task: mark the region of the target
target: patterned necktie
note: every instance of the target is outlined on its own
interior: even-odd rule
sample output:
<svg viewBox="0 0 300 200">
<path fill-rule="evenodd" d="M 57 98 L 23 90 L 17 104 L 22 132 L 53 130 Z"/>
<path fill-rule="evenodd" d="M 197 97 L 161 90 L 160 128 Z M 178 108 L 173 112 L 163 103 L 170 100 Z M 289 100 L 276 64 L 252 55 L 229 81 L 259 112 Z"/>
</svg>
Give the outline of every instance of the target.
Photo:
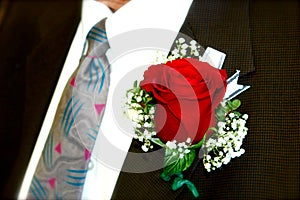
<svg viewBox="0 0 300 200">
<path fill-rule="evenodd" d="M 106 101 L 109 84 L 109 65 L 105 53 L 109 47 L 108 44 L 105 31 L 105 19 L 99 22 L 89 31 L 86 41 L 88 44 L 87 54 L 82 59 L 80 64 L 73 74 L 65 88 L 61 99 L 47 140 L 30 186 L 27 199 L 80 199 L 87 171 L 91 153 L 97 136 Z"/>
</svg>

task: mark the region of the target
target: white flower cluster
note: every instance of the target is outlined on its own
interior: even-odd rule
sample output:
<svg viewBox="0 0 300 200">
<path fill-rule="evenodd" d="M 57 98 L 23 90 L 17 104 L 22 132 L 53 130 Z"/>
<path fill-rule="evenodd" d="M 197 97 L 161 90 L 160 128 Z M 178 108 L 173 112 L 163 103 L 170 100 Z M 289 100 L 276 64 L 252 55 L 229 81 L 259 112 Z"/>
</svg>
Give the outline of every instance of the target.
<svg viewBox="0 0 300 200">
<path fill-rule="evenodd" d="M 178 143 L 176 140 L 170 141 L 169 140 L 166 144 L 167 148 L 168 148 L 173 152 L 173 156 L 178 156 L 181 160 L 184 156 L 184 154 L 187 154 L 191 151 L 188 148 L 190 144 L 191 146 L 191 139 L 189 138 L 187 138 L 186 142 L 182 142 Z"/>
<path fill-rule="evenodd" d="M 189 45 L 187 44 L 185 39 L 183 38 L 179 38 L 179 39 L 175 41 L 176 46 L 174 48 L 171 52 L 171 55 L 167 56 L 167 55 L 165 52 L 157 51 L 156 59 L 153 63 L 153 64 L 157 64 L 166 63 L 166 62 L 182 58 L 188 58 L 193 57 L 199 59 L 200 61 L 202 57 L 201 56 L 199 52 L 201 52 L 201 47 L 195 40 L 191 40 L 189 43 Z"/>
<path fill-rule="evenodd" d="M 245 150 L 241 148 L 243 140 L 247 134 L 248 129 L 245 125 L 248 118 L 247 113 L 241 116 L 236 113 L 232 112 L 227 115 L 224 122 L 218 122 L 218 127 L 216 137 L 210 137 L 204 145 L 205 151 L 203 162 L 205 169 L 209 172 L 216 169 L 221 167 L 224 164 L 228 164 L 232 158 L 238 157 L 244 154 Z"/>
<path fill-rule="evenodd" d="M 187 57 L 185 58 L 192 57 L 190 56 L 196 57 L 200 60 L 201 58 L 200 51 L 201 47 L 195 40 L 191 40 L 189 43 L 189 45 L 187 44 L 184 38 L 179 38 L 179 39 L 175 41 L 176 47 L 172 50 L 171 55 L 170 57 L 169 55 L 169 60 L 173 60 L 175 59 L 182 58 Z M 189 56 L 187 56 L 188 54 Z"/>
<path fill-rule="evenodd" d="M 140 91 L 135 93 L 130 91 L 127 95 L 127 114 L 129 118 L 132 122 L 135 132 L 133 137 L 141 142 L 145 142 L 144 143 L 142 147 L 143 151 L 148 152 L 149 148 L 153 148 L 153 145 L 151 145 L 150 141 L 152 137 L 156 135 L 154 120 L 155 106 L 151 106 L 150 110 L 145 109 L 142 105 L 144 99 L 146 99 L 150 97 L 148 93 L 147 94 L 144 90 L 140 90 Z"/>
</svg>

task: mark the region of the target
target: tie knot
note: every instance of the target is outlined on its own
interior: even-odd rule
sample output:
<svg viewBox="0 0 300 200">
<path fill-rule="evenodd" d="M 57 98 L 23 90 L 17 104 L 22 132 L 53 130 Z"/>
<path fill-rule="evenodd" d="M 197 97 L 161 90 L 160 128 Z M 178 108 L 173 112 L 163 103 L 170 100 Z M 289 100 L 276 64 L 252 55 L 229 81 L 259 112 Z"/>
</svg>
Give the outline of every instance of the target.
<svg viewBox="0 0 300 200">
<path fill-rule="evenodd" d="M 101 20 L 101 21 L 94 25 L 88 33 L 86 38 L 88 43 L 88 47 L 87 54 L 89 56 L 98 57 L 96 56 L 101 55 L 108 49 L 107 34 L 106 36 L 105 26 L 106 18 L 105 18 Z"/>
</svg>

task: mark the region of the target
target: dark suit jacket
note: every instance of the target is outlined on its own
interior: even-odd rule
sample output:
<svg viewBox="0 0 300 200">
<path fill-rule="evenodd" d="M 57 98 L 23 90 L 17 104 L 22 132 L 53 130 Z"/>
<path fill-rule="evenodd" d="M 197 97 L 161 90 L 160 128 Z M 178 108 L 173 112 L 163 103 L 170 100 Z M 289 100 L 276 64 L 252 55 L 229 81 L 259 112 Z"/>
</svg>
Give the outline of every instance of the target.
<svg viewBox="0 0 300 200">
<path fill-rule="evenodd" d="M 238 97 L 242 102 L 241 111 L 249 114 L 248 126 L 249 130 L 244 145 L 246 152 L 242 157 L 232 160 L 230 164 L 215 172 L 209 173 L 205 172 L 201 159 L 195 163 L 184 175 L 193 181 L 200 192 L 203 199 L 299 199 L 299 94 L 300 85 L 299 80 L 300 76 L 299 59 L 299 4 L 295 1 L 287 1 L 209 0 L 194 0 L 181 32 L 194 38 L 205 47 L 210 46 L 227 54 L 224 66 L 230 76 L 239 68 L 242 74 L 239 82 L 252 87 Z M 112 199 L 193 199 L 191 193 L 185 188 L 175 192 L 171 192 L 171 183 L 165 183 L 158 177 L 162 170 L 141 174 L 121 173 Z M 132 144 L 131 151 L 136 151 L 136 146 Z M 131 165 L 129 158 L 124 165 Z"/>
<path fill-rule="evenodd" d="M 230 76 L 237 69 L 241 70 L 242 76 L 239 82 L 252 87 L 238 97 L 242 102 L 241 112 L 248 113 L 250 117 L 248 121 L 249 132 L 244 145 L 246 152 L 241 158 L 235 159 L 227 166 L 218 171 L 206 174 L 200 160 L 196 163 L 184 174 L 193 181 L 204 199 L 296 199 L 300 198 L 299 191 L 299 71 L 299 3 L 295 0 L 277 1 L 200 0 L 195 0 L 181 31 L 194 38 L 205 47 L 210 46 L 226 53 L 227 55 L 224 65 Z M 16 196 L 38 134 L 45 113 L 71 41 L 75 32 L 80 14 L 80 3 L 73 1 L 52 2 L 48 1 L 38 2 L 17 1 L 12 3 L 10 10 L 1 30 L 0 44 L 1 50 L 1 106 L 1 123 L 1 155 L 4 159 L 4 168 L 1 172 L 1 184 L 6 186 L 2 197 L 12 198 Z M 173 193 L 170 188 L 170 183 L 163 182 L 159 177 L 161 170 L 140 174 L 121 173 L 113 195 L 113 199 L 187 199 L 193 197 L 185 187 Z M 136 146 L 132 145 L 131 150 L 135 151 Z M 128 160 L 124 165 L 129 165 Z"/>
</svg>

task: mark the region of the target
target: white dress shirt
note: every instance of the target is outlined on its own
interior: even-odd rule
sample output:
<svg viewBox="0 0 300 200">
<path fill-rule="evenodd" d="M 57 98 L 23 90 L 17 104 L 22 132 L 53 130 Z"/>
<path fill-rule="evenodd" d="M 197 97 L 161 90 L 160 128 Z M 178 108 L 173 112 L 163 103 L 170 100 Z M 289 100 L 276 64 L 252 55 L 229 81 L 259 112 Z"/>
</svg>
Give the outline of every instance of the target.
<svg viewBox="0 0 300 200">
<path fill-rule="evenodd" d="M 137 66 L 150 64 L 155 58 L 155 46 L 151 51 L 145 50 L 126 53 L 120 57 L 120 50 L 123 50 L 124 43 L 118 41 L 120 35 L 125 34 L 133 30 L 139 30 L 147 28 L 158 29 L 165 29 L 171 32 L 177 33 L 184 21 L 192 0 L 132 0 L 113 14 L 105 5 L 99 2 L 91 0 L 83 0 L 82 13 L 82 19 L 79 25 L 68 54 L 62 71 L 52 98 L 27 169 L 19 192 L 18 199 L 26 199 L 30 184 L 48 136 L 54 118 L 55 112 L 66 84 L 69 78 L 77 67 L 79 63 L 86 36 L 91 27 L 102 19 L 108 17 L 106 24 L 107 37 L 111 48 L 107 55 L 111 64 L 111 85 L 109 89 L 109 94 L 102 125 L 100 129 L 103 134 L 99 134 L 91 157 L 91 161 L 94 166 L 87 174 L 82 199 L 110 199 L 112 193 L 128 149 L 131 142 L 131 136 L 124 134 L 124 130 L 118 128 L 118 125 L 114 124 L 114 117 L 112 113 L 112 97 L 114 93 L 114 89 L 124 73 L 131 70 Z M 103 146 L 99 144 L 103 138 L 109 141 L 122 152 L 117 163 L 109 163 L 101 162 L 97 157 L 98 152 L 103 150 Z M 176 34 L 171 34 L 164 45 L 164 51 L 168 49 L 175 38 Z M 134 40 L 138 40 L 150 36 L 148 35 L 141 35 Z M 154 40 L 160 40 L 159 36 L 155 36 Z M 129 51 L 131 49 L 124 49 Z M 132 66 L 133 68 L 127 67 Z M 122 71 L 124 69 L 128 70 Z"/>
<path fill-rule="evenodd" d="M 108 97 L 104 115 L 92 154 L 91 159 L 91 168 L 87 174 L 83 192 L 82 199 L 110 199 L 112 194 L 124 161 L 132 140 L 131 134 L 133 130 L 123 113 L 124 99 L 126 92 L 132 85 L 135 80 L 141 80 L 144 71 L 149 65 L 155 61 L 158 50 L 168 52 L 176 36 L 184 21 L 192 0 L 134 0 L 129 2 L 115 13 L 109 16 L 106 22 L 106 30 L 110 48 L 107 55 L 111 65 L 110 83 Z"/>
</svg>

